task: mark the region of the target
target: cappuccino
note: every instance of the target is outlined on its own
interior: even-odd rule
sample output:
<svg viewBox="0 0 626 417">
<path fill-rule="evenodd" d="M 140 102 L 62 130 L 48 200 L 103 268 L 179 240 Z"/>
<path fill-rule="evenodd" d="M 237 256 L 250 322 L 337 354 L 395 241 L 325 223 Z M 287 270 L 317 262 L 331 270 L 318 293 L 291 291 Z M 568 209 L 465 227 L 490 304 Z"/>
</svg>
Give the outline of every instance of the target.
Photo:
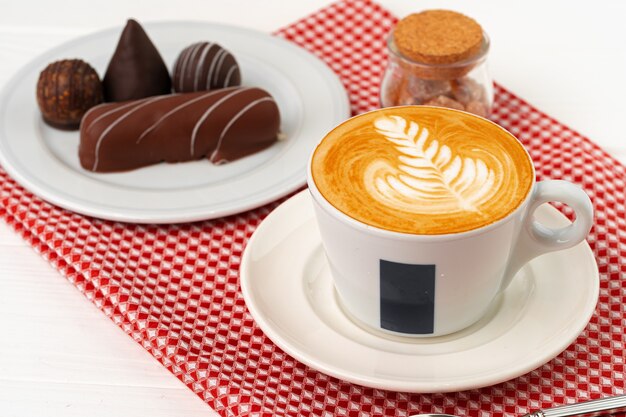
<svg viewBox="0 0 626 417">
<path fill-rule="evenodd" d="M 509 215 L 527 198 L 533 184 L 534 172 L 529 155 L 515 137 L 499 126 L 485 119 L 462 112 L 443 108 L 419 106 L 408 106 L 382 109 L 351 118 L 332 130 L 315 149 L 311 163 L 311 175 L 316 187 L 328 202 L 345 214 L 363 223 L 379 228 L 402 233 L 433 235 L 465 232 L 491 224 Z"/>
</svg>

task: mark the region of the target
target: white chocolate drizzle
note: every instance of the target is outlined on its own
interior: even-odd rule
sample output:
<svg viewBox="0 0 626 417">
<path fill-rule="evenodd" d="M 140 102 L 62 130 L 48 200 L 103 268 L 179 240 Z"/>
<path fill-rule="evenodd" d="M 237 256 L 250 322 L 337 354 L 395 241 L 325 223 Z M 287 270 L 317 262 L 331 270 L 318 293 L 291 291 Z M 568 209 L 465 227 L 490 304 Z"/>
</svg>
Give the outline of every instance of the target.
<svg viewBox="0 0 626 417">
<path fill-rule="evenodd" d="M 224 60 L 229 54 L 226 52 L 221 55 L 221 56 L 216 68 L 214 78 L 213 76 L 213 81 L 212 85 L 218 86 L 219 77 L 221 68 Z"/>
<path fill-rule="evenodd" d="M 195 125 L 192 132 L 190 140 L 190 154 L 193 158 L 196 138 L 199 130 L 202 125 L 209 115 L 223 103 L 229 99 L 245 91 L 250 90 L 250 87 L 238 89 L 226 95 L 217 101 L 206 110 Z"/>
<path fill-rule="evenodd" d="M 198 65 L 197 63 L 196 68 L 194 79 L 194 86 L 193 90 L 198 92 L 198 83 L 200 79 L 203 66 L 204 59 L 205 59 L 208 53 L 212 48 L 215 45 L 212 43 L 207 43 L 204 47 L 198 61 Z"/>
<path fill-rule="evenodd" d="M 184 91 L 184 83 L 186 76 L 186 71 L 188 64 L 192 61 L 196 54 L 198 49 L 202 44 L 197 42 L 196 44 L 186 49 L 184 56 L 184 58 L 181 56 L 182 63 L 180 72 L 179 87 L 179 91 Z"/>
<path fill-rule="evenodd" d="M 92 168 L 93 172 L 97 170 L 99 159 L 99 154 L 100 148 L 104 139 L 110 131 L 122 121 L 138 110 L 150 104 L 163 99 L 170 97 L 169 95 L 165 95 L 148 99 L 144 102 L 139 104 L 113 121 L 100 135 L 97 140 L 95 148 L 95 155 L 94 164 Z M 134 101 L 132 104 L 136 104 Z"/>
<path fill-rule="evenodd" d="M 224 87 L 229 87 L 230 83 L 230 80 L 232 75 L 237 68 L 237 64 L 233 64 L 228 71 L 227 74 L 226 79 L 225 77 Z"/>
<path fill-rule="evenodd" d="M 225 49 L 220 49 L 213 57 L 206 79 L 206 88 L 210 90 L 211 86 L 212 75 L 216 65 L 219 59 L 219 57 L 226 53 Z"/>
<path fill-rule="evenodd" d="M 215 149 L 211 155 L 210 160 L 213 162 L 214 157 L 216 156 L 221 146 L 223 139 L 228 131 L 240 117 L 242 117 L 245 113 L 258 104 L 264 102 L 269 101 L 274 102 L 273 97 L 263 97 L 252 102 L 247 105 L 238 112 L 225 126 L 220 134 L 217 145 Z M 220 160 L 215 163 L 220 164 Z"/>
<path fill-rule="evenodd" d="M 91 122 L 90 128 L 93 128 L 97 122 L 112 114 L 137 104 L 137 103 L 133 101 L 128 103 L 127 103 L 113 109 L 105 112 L 96 118 Z M 91 110 L 83 117 L 86 117 Z"/>
<path fill-rule="evenodd" d="M 188 101 L 181 104 L 175 107 L 166 113 L 147 128 L 144 130 L 137 140 L 135 144 L 139 144 L 145 136 L 149 134 L 152 131 L 161 123 L 166 119 L 175 113 L 190 105 L 199 101 L 207 98 L 220 92 L 220 90 L 213 90 L 215 91 L 208 92 L 200 96 Z"/>
</svg>

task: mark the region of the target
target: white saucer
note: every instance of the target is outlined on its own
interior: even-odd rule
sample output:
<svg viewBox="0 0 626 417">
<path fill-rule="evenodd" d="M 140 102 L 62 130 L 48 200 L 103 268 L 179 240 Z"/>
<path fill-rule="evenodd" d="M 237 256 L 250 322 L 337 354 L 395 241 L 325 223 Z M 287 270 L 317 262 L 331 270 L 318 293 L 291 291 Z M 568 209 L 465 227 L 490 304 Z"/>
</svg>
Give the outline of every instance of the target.
<svg viewBox="0 0 626 417">
<path fill-rule="evenodd" d="M 495 301 L 487 316 L 469 328 L 455 334 L 441 337 L 417 339 L 375 335 L 358 326 L 345 315 L 338 305 L 316 224 L 308 190 L 304 190 L 284 203 L 268 216 L 255 232 L 245 249 L 240 270 L 242 291 L 249 310 L 261 328 L 273 342 L 289 354 L 309 366 L 337 378 L 370 387 L 399 391 L 428 393 L 458 391 L 492 385 L 524 374 L 551 360 L 570 345 L 584 329 L 594 311 L 599 293 L 599 278 L 594 257 L 586 241 L 569 250 L 547 254 L 534 260 L 523 268 L 506 291 Z M 556 226 L 567 224 L 568 220 L 554 208 L 546 205 L 539 208 L 537 218 L 545 224 Z"/>
<path fill-rule="evenodd" d="M 281 112 L 281 130 L 286 138 L 261 152 L 217 167 L 204 160 L 175 164 L 158 164 L 127 172 L 105 174 L 89 172 L 81 168 L 78 158 L 79 133 L 52 129 L 42 121 L 35 97 L 38 76 L 48 63 L 63 58 L 80 58 L 90 63 L 102 77 L 122 30 L 121 26 L 72 40 L 39 56 L 24 67 L 9 81 L 0 96 L 0 162 L 10 175 L 29 191 L 54 204 L 79 213 L 106 219 L 142 223 L 177 223 L 215 218 L 248 210 L 275 200 L 301 187 L 305 182 L 307 160 L 314 146 L 325 133 L 351 114 L 347 94 L 337 75 L 318 58 L 292 43 L 271 35 L 243 28 L 212 23 L 210 22 L 150 22 L 144 26 L 170 69 L 181 50 L 192 43 L 205 40 L 217 42 L 233 53 L 240 65 L 244 85 L 265 88 L 275 99 Z"/>
</svg>

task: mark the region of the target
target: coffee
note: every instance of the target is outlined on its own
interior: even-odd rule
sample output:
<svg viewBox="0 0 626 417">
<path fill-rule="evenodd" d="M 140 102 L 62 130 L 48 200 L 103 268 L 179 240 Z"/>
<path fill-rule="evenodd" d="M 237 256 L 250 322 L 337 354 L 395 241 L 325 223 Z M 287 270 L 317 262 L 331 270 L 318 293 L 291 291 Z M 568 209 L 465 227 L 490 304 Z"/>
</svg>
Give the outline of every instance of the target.
<svg viewBox="0 0 626 417">
<path fill-rule="evenodd" d="M 485 226 L 506 217 L 524 201 L 532 187 L 534 171 L 528 154 L 519 142 L 508 132 L 490 121 L 466 113 L 448 109 L 420 106 L 407 106 L 383 109 L 353 117 L 334 129 L 323 139 L 314 152 L 311 163 L 312 178 L 320 193 L 336 208 L 345 214 L 368 225 L 402 233 L 433 235 L 464 232 Z"/>
</svg>

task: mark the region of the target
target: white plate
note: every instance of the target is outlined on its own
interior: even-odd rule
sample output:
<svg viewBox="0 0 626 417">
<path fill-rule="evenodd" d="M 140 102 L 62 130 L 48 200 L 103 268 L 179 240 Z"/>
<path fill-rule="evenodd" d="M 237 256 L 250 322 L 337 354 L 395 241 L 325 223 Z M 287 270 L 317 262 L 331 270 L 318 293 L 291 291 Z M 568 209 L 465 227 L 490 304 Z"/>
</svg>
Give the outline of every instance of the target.
<svg viewBox="0 0 626 417">
<path fill-rule="evenodd" d="M 323 252 L 308 189 L 285 202 L 267 217 L 256 231 L 245 249 L 240 270 L 241 285 L 246 304 L 259 326 L 276 345 L 308 366 L 335 377 L 366 386 L 397 391 L 428 393 L 458 391 L 492 385 L 524 374 L 547 362 L 568 347 L 584 329 L 594 311 L 599 292 L 599 278 L 594 257 L 586 241 L 566 251 L 551 253 L 535 259 L 523 268 L 506 291 L 495 301 L 487 316 L 469 328 L 452 335 L 420 339 L 376 335 L 365 330 L 347 318 L 337 303 L 328 266 Z M 567 224 L 567 219 L 552 206 L 541 206 L 537 212 L 537 218 L 546 224 L 556 226 Z"/>
<path fill-rule="evenodd" d="M 232 52 L 240 64 L 244 85 L 263 87 L 275 97 L 281 113 L 281 129 L 288 138 L 257 154 L 222 166 L 213 166 L 206 160 L 177 164 L 161 164 L 124 173 L 98 174 L 85 171 L 80 167 L 77 153 L 79 137 L 78 132 L 64 132 L 48 127 L 41 119 L 35 98 L 36 83 L 40 72 L 50 62 L 64 58 L 80 58 L 90 63 L 102 77 L 123 28 L 114 28 L 74 40 L 45 53 L 20 70 L 7 84 L 0 98 L 0 162 L 13 178 L 33 193 L 50 202 L 73 211 L 106 219 L 146 223 L 172 223 L 214 218 L 247 210 L 265 204 L 304 185 L 307 158 L 312 148 L 326 132 L 350 115 L 347 93 L 336 75 L 321 61 L 306 51 L 282 39 L 248 29 L 202 22 L 166 22 L 145 24 L 145 29 L 170 68 L 181 50 L 193 42 L 208 40 L 217 42 Z"/>
</svg>

